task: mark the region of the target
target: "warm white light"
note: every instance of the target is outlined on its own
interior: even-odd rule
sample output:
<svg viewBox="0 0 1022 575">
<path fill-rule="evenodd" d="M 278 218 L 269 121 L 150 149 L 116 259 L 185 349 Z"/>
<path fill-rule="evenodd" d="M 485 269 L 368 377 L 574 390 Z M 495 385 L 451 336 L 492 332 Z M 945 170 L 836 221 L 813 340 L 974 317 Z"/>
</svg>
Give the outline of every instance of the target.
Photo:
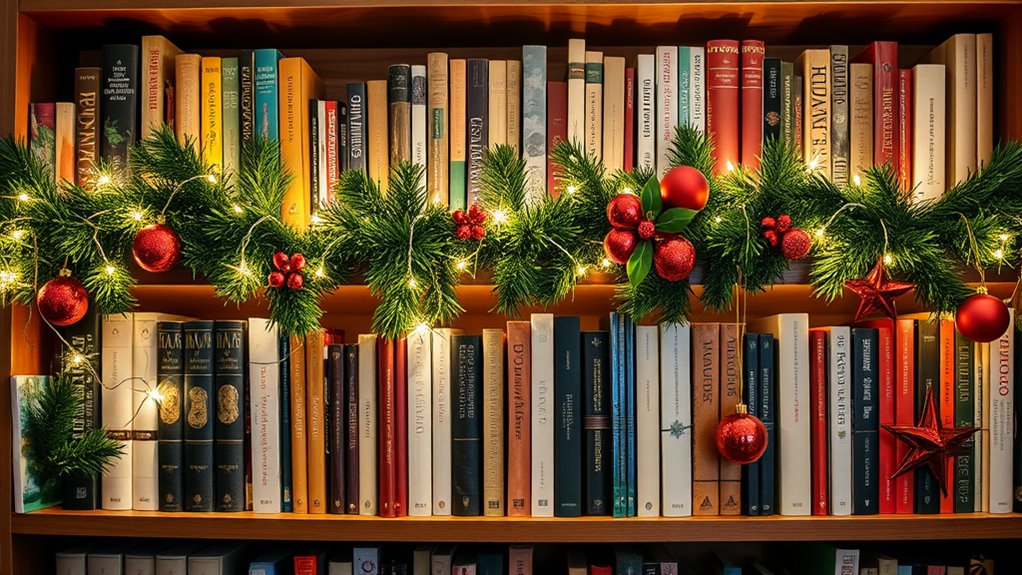
<svg viewBox="0 0 1022 575">
<path fill-rule="evenodd" d="M 576 191 L 576 187 L 574 186 L 568 186 L 567 189 L 567 193 L 570 194 L 574 194 Z"/>
<path fill-rule="evenodd" d="M 610 267 L 610 266 L 612 262 L 607 258 L 603 258 L 601 263 L 602 267 L 606 268 Z"/>
<path fill-rule="evenodd" d="M 716 223 L 721 223 L 723 218 L 722 217 L 718 215 L 719 216 L 715 216 L 714 221 Z"/>
<path fill-rule="evenodd" d="M 994 257 L 998 259 L 998 260 L 1003 259 L 1003 251 L 1000 249 L 996 249 L 993 253 Z"/>
<path fill-rule="evenodd" d="M 3 270 L 5 271 L 0 271 L 0 285 L 5 285 L 13 283 L 17 280 L 17 273 L 7 270 Z"/>
<path fill-rule="evenodd" d="M 856 175 L 853 175 L 853 181 L 856 186 L 860 186 L 861 184 L 861 178 L 858 174 L 854 174 Z"/>
<path fill-rule="evenodd" d="M 317 215 L 312 215 L 310 219 L 313 224 L 319 224 L 323 222 L 322 218 Z"/>
<path fill-rule="evenodd" d="M 114 266 L 110 265 L 105 266 L 105 273 L 106 271 L 107 275 L 112 276 L 116 270 L 115 270 Z"/>
<path fill-rule="evenodd" d="M 29 196 L 26 192 L 22 192 L 18 195 L 18 199 L 21 201 L 27 201 L 29 200 Z"/>
<path fill-rule="evenodd" d="M 584 276 L 587 272 L 587 266 L 583 265 L 579 265 L 576 271 L 578 276 Z"/>
<path fill-rule="evenodd" d="M 463 260 L 456 262 L 456 266 L 457 270 L 461 271 L 465 270 L 467 266 L 467 262 Z"/>
<path fill-rule="evenodd" d="M 734 171 L 735 167 L 735 166 L 729 159 L 726 163 L 726 167 L 729 172 Z"/>
<path fill-rule="evenodd" d="M 623 193 L 628 194 L 632 194 L 633 192 L 633 190 L 629 187 L 625 187 L 622 191 Z"/>
<path fill-rule="evenodd" d="M 24 234 L 24 230 L 23 230 L 18 229 L 11 232 L 11 237 L 15 240 L 20 240 L 23 236 Z"/>
<path fill-rule="evenodd" d="M 111 181 L 111 177 L 107 174 L 103 174 L 98 178 L 96 182 L 98 186 L 104 186 L 110 183 Z"/>
<path fill-rule="evenodd" d="M 321 264 L 315 271 L 315 275 L 317 278 L 321 278 L 325 276 L 325 273 L 324 268 Z"/>
<path fill-rule="evenodd" d="M 819 159 L 817 157 L 813 157 L 807 164 L 807 166 L 810 171 L 812 171 L 816 169 L 819 163 Z"/>
<path fill-rule="evenodd" d="M 822 238 L 824 236 L 825 230 L 824 228 L 820 228 L 816 230 L 815 235 Z"/>
<path fill-rule="evenodd" d="M 84 357 L 83 356 L 79 354 L 75 354 L 71 359 L 72 363 L 76 365 L 80 364 L 84 361 Z"/>
<path fill-rule="evenodd" d="M 418 284 L 414 277 L 410 278 L 408 282 L 408 286 L 413 289 L 417 288 Z"/>
<path fill-rule="evenodd" d="M 132 219 L 136 221 L 141 221 L 143 217 L 143 214 L 139 211 L 133 211 L 131 214 Z"/>
<path fill-rule="evenodd" d="M 214 174 L 211 174 L 207 175 L 207 179 L 211 184 L 215 184 L 217 183 L 217 179 Z"/>
<path fill-rule="evenodd" d="M 236 214 L 240 214 L 244 211 L 243 210 L 240 205 L 239 205 L 235 203 L 235 204 L 232 205 L 233 210 Z"/>
<path fill-rule="evenodd" d="M 505 211 L 498 209 L 493 212 L 492 215 L 495 223 L 505 223 L 507 220 L 507 215 Z"/>
<path fill-rule="evenodd" d="M 436 203 L 441 203 L 441 198 L 440 194 L 436 194 L 433 199 L 433 202 Z"/>
<path fill-rule="evenodd" d="M 415 328 L 413 334 L 421 338 L 428 334 L 430 329 L 426 323 L 419 323 Z"/>
<path fill-rule="evenodd" d="M 1007 241 L 1009 237 L 1007 234 L 1003 233 L 1002 233 L 997 237 L 1002 241 Z"/>
<path fill-rule="evenodd" d="M 147 398 L 157 403 L 161 403 L 163 401 L 164 397 L 162 393 L 156 389 L 153 389 L 147 392 Z"/>
<path fill-rule="evenodd" d="M 892 263 L 893 259 L 891 255 L 889 254 L 884 254 L 883 259 L 884 263 L 888 265 Z"/>
<path fill-rule="evenodd" d="M 242 260 L 237 268 L 239 272 L 243 275 L 250 276 L 252 273 L 250 269 L 247 266 L 246 261 Z"/>
</svg>

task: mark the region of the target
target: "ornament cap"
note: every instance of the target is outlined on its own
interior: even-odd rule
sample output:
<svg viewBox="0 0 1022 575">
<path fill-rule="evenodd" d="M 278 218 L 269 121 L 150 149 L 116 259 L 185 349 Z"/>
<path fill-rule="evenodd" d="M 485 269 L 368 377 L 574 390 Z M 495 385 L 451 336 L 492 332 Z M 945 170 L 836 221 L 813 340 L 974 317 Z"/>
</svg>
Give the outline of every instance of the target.
<svg viewBox="0 0 1022 575">
<path fill-rule="evenodd" d="M 735 413 L 740 415 L 744 415 L 748 414 L 748 406 L 743 403 L 738 403 L 735 407 Z"/>
<path fill-rule="evenodd" d="M 157 215 L 155 220 L 157 224 L 161 225 L 165 225 L 166 223 L 166 218 L 165 214 L 161 213 Z"/>
<path fill-rule="evenodd" d="M 975 290 L 977 294 L 986 294 L 990 293 L 986 285 L 979 285 L 981 286 L 977 286 Z"/>
<path fill-rule="evenodd" d="M 70 277 L 72 274 L 71 270 L 66 267 L 62 267 L 57 274 L 61 277 Z"/>
</svg>

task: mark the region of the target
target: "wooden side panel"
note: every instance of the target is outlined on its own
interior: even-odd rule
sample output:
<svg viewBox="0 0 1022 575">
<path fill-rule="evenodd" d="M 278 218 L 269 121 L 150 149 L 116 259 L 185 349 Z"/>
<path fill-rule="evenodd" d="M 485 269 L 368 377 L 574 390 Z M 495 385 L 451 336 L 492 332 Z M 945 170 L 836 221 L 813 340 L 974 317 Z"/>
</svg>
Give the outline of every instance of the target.
<svg viewBox="0 0 1022 575">
<path fill-rule="evenodd" d="M 1003 20 L 999 33 L 994 36 L 994 43 L 997 56 L 994 68 L 995 93 L 998 100 L 998 123 L 995 119 L 995 142 L 1022 138 L 1022 110 L 1018 105 L 1018 89 L 1022 82 L 1022 8 Z"/>
</svg>

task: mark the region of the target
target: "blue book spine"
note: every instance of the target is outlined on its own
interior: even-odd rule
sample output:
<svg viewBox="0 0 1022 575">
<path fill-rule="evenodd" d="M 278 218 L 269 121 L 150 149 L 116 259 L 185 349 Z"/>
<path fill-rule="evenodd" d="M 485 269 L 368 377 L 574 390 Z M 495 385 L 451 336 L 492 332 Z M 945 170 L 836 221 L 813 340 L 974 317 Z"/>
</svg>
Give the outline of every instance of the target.
<svg viewBox="0 0 1022 575">
<path fill-rule="evenodd" d="M 581 421 L 582 408 L 581 377 L 582 372 L 580 322 L 577 316 L 554 317 L 554 373 L 555 419 L 554 469 L 555 485 L 555 516 L 577 517 L 582 515 L 582 462 Z"/>
<path fill-rule="evenodd" d="M 256 70 L 254 83 L 255 101 L 255 131 L 257 135 L 273 140 L 279 140 L 278 107 L 278 61 L 283 57 L 281 53 L 274 49 L 259 49 L 254 51 L 255 64 Z"/>
<path fill-rule="evenodd" d="M 759 344 L 760 336 L 756 334 L 745 334 L 743 345 L 743 396 L 742 401 L 747 405 L 749 415 L 760 417 L 759 408 L 760 399 L 759 382 L 760 377 L 759 354 Z M 760 496 L 759 485 L 760 463 L 756 461 L 742 467 L 742 494 L 743 512 L 747 515 L 759 515 L 759 500 Z"/>
<path fill-rule="evenodd" d="M 546 195 L 547 177 L 547 73 L 547 47 L 540 45 L 523 45 L 522 64 L 522 136 L 521 147 L 526 164 L 526 190 L 529 203 L 537 203 Z"/>
<path fill-rule="evenodd" d="M 610 316 L 610 338 L 612 414 L 612 452 L 613 458 L 612 481 L 612 494 L 613 504 L 612 513 L 614 517 L 623 517 L 627 516 L 624 434 L 625 421 L 624 414 L 624 387 L 623 366 L 624 332 L 622 316 L 612 312 Z"/>
<path fill-rule="evenodd" d="M 635 339 L 634 322 L 631 317 L 625 316 L 625 355 L 624 360 L 626 393 L 625 410 L 625 420 L 626 428 L 625 441 L 626 457 L 627 517 L 637 516 L 636 503 L 636 448 L 635 419 L 636 385 L 635 362 Z"/>
<path fill-rule="evenodd" d="M 759 351 L 760 378 L 759 383 L 760 401 L 757 407 L 760 413 L 760 418 L 766 428 L 768 436 L 768 445 L 759 463 L 760 473 L 759 478 L 760 492 L 759 503 L 760 515 L 773 515 L 775 511 L 775 477 L 777 445 L 777 435 L 775 427 L 775 401 L 776 395 L 775 384 L 775 340 L 771 334 L 761 334 L 759 342 Z"/>
<path fill-rule="evenodd" d="M 853 476 L 853 514 L 877 514 L 879 506 L 879 477 L 878 473 L 879 457 L 878 446 L 879 434 L 877 407 L 878 384 L 877 377 L 877 356 L 878 334 L 876 329 L 864 328 L 852 328 L 853 360 L 853 407 L 852 430 L 853 456 L 852 466 Z"/>
<path fill-rule="evenodd" d="M 279 339 L 279 356 L 282 360 L 279 365 L 280 369 L 279 381 L 280 393 L 280 433 L 281 439 L 280 450 L 281 492 L 281 502 L 282 512 L 293 512 L 292 492 L 291 442 L 290 375 L 290 345 L 288 337 L 282 335 Z"/>
<path fill-rule="evenodd" d="M 690 101 L 691 75 L 691 49 L 687 46 L 678 46 L 678 88 L 677 92 L 678 110 L 678 125 L 686 125 L 691 122 Z"/>
</svg>

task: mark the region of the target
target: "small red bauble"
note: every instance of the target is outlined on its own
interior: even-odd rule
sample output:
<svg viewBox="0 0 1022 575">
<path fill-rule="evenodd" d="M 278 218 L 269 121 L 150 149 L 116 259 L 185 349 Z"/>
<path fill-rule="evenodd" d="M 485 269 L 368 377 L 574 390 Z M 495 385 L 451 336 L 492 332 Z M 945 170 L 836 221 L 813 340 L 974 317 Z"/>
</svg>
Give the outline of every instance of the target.
<svg viewBox="0 0 1022 575">
<path fill-rule="evenodd" d="M 778 232 L 783 234 L 789 231 L 792 226 L 792 222 L 790 216 L 786 214 L 781 214 L 776 220 L 776 228 Z"/>
<path fill-rule="evenodd" d="M 623 229 L 635 229 L 643 219 L 642 207 L 640 199 L 636 196 L 632 194 L 619 194 L 612 199 L 608 204 L 607 209 L 607 217 L 609 222 L 614 228 Z"/>
<path fill-rule="evenodd" d="M 36 294 L 36 303 L 41 315 L 51 324 L 58 326 L 67 326 L 75 323 L 82 319 L 87 311 L 89 303 L 87 290 L 78 279 L 68 274 L 53 278 L 45 283 Z"/>
<path fill-rule="evenodd" d="M 304 283 L 304 278 L 302 274 L 298 273 L 291 273 L 287 278 L 286 283 L 288 288 L 294 290 L 298 290 L 302 288 Z"/>
<path fill-rule="evenodd" d="M 630 230 L 612 229 L 607 234 L 604 239 L 603 244 L 606 257 L 611 261 L 618 264 L 626 264 L 637 246 L 638 240 L 635 232 Z"/>
<path fill-rule="evenodd" d="M 756 461 L 764 454 L 768 441 L 767 431 L 763 423 L 758 417 L 745 413 L 734 413 L 726 416 L 720 421 L 716 431 L 716 445 L 721 456 L 728 461 L 739 464 L 748 464 Z"/>
<path fill-rule="evenodd" d="M 1010 314 L 1005 302 L 987 293 L 977 293 L 968 297 L 958 306 L 956 316 L 956 327 L 962 335 L 971 341 L 984 343 L 992 341 L 1002 336 L 1010 326 Z"/>
<path fill-rule="evenodd" d="M 785 258 L 792 260 L 798 260 L 804 257 L 809 253 L 811 246 L 811 241 L 809 235 L 803 230 L 799 228 L 794 228 L 785 233 L 781 241 L 781 251 Z"/>
<path fill-rule="evenodd" d="M 778 243 L 778 237 L 776 231 L 772 229 L 768 229 L 763 232 L 764 237 L 772 247 L 776 247 Z"/>
<path fill-rule="evenodd" d="M 290 257 L 285 253 L 281 251 L 277 251 L 273 256 L 273 264 L 276 269 L 285 273 L 291 271 Z"/>
<path fill-rule="evenodd" d="M 467 224 L 457 225 L 455 232 L 455 238 L 463 240 L 467 240 L 471 238 L 471 225 Z"/>
<path fill-rule="evenodd" d="M 485 228 L 480 225 L 472 225 L 470 235 L 473 240 L 481 240 L 485 237 L 486 233 Z"/>
<path fill-rule="evenodd" d="M 706 177 L 697 169 L 687 166 L 678 166 L 668 171 L 661 180 L 660 185 L 662 199 L 667 208 L 685 208 L 698 211 L 705 207 L 709 194 L 709 187 Z"/>
<path fill-rule="evenodd" d="M 274 288 L 278 288 L 282 287 L 285 283 L 285 276 L 283 272 L 275 271 L 268 274 L 267 281 L 268 285 Z"/>
<path fill-rule="evenodd" d="M 303 254 L 297 253 L 290 257 L 290 265 L 292 270 L 297 272 L 302 270 L 306 264 L 306 260 Z"/>
<path fill-rule="evenodd" d="M 771 229 L 775 227 L 777 221 L 773 217 L 769 216 L 765 216 L 761 221 L 761 226 L 765 228 L 769 228 Z"/>
<path fill-rule="evenodd" d="M 649 239 L 653 237 L 655 233 L 655 223 L 649 220 L 644 220 L 638 224 L 638 235 L 640 239 Z"/>
<path fill-rule="evenodd" d="M 686 239 L 679 236 L 673 236 L 658 243 L 654 250 L 653 263 L 658 275 L 665 280 L 673 282 L 680 281 L 688 277 L 694 266 L 696 255 L 693 245 Z"/>
<path fill-rule="evenodd" d="M 153 224 L 139 230 L 134 240 L 132 252 L 135 261 L 144 270 L 157 273 L 168 271 L 175 266 L 181 256 L 181 245 L 180 238 L 174 230 L 165 224 Z"/>
</svg>

